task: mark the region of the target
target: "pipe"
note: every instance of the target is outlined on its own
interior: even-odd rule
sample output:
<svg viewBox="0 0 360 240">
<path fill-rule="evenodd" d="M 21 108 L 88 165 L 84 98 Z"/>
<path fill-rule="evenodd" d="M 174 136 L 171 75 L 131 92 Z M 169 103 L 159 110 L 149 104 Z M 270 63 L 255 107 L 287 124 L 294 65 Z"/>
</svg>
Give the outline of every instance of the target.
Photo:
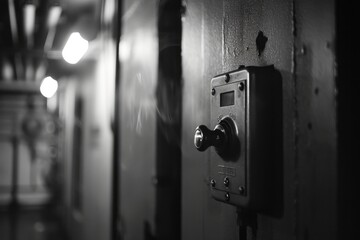
<svg viewBox="0 0 360 240">
<path fill-rule="evenodd" d="M 15 47 L 15 48 L 18 47 L 19 40 L 18 37 L 18 32 L 16 14 L 14 0 L 8 0 L 9 13 L 11 32 L 12 36 L 13 44 Z M 14 58 L 15 62 L 15 68 L 16 76 L 18 79 L 22 77 L 23 75 L 23 68 L 22 64 L 21 57 L 19 54 L 15 54 Z"/>
<path fill-rule="evenodd" d="M 34 43 L 34 36 L 35 24 L 35 20 L 36 6 L 33 4 L 25 4 L 23 8 L 24 18 L 24 29 L 27 45 L 28 48 L 32 48 Z"/>
<path fill-rule="evenodd" d="M 51 6 L 49 12 L 48 11 L 47 22 L 47 28 L 49 29 L 48 32 L 45 42 L 44 46 L 44 50 L 45 52 L 49 51 L 52 47 L 56 31 L 56 27 L 60 18 L 62 12 L 62 8 L 59 6 Z"/>
</svg>

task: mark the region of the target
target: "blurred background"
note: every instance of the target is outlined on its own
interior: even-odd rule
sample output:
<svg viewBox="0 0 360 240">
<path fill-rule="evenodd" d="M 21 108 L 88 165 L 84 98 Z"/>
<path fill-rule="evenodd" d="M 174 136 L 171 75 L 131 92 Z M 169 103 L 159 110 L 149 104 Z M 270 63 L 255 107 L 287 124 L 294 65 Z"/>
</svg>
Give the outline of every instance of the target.
<svg viewBox="0 0 360 240">
<path fill-rule="evenodd" d="M 112 170 L 115 80 L 118 22 L 118 3 L 114 1 L 86 0 L 49 1 L 45 0 L 24 1 L 20 0 L 1 1 L 0 10 L 0 63 L 1 67 L 0 88 L 0 216 L 0 240 L 30 239 L 110 239 Z M 95 233 L 84 229 L 96 229 Z"/>
<path fill-rule="evenodd" d="M 359 159 L 358 144 L 358 84 L 355 64 L 357 40 L 353 27 L 357 13 L 352 4 L 334 0 L 325 1 L 303 0 L 286 1 L 276 0 L 35 0 L 1 0 L 0 8 L 0 240 L 43 240 L 194 239 L 214 240 L 275 239 L 354 239 L 358 231 L 355 219 L 357 169 L 354 161 Z M 210 81 L 216 75 L 238 69 L 240 65 L 251 66 L 273 66 L 280 72 L 282 79 L 283 138 L 282 185 L 273 188 L 282 190 L 280 216 L 269 216 L 214 200 L 210 192 L 210 151 L 199 153 L 193 143 L 195 126 L 210 123 Z"/>
</svg>

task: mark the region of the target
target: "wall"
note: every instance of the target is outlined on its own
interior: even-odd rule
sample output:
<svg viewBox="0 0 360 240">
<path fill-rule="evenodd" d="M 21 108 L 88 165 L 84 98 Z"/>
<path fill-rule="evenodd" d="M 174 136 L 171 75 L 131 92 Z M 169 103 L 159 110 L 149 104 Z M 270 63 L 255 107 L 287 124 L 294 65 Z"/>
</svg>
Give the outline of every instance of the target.
<svg viewBox="0 0 360 240">
<path fill-rule="evenodd" d="M 157 65 L 158 43 L 156 23 L 157 15 L 156 1 L 123 1 L 122 21 L 123 25 L 119 49 L 120 67 L 121 74 L 120 79 L 120 119 L 119 123 L 120 143 L 119 147 L 120 155 L 120 197 L 119 201 L 120 207 L 120 231 L 124 239 L 145 239 L 152 236 L 155 230 L 155 192 L 154 181 L 156 177 L 155 161 L 156 155 L 156 98 L 155 94 L 157 73 Z"/>
<path fill-rule="evenodd" d="M 66 219 L 65 223 L 71 239 L 110 239 L 111 235 L 112 186 L 113 140 L 114 96 L 116 47 L 110 27 L 99 34 L 97 38 L 91 43 L 93 51 L 85 62 L 87 68 L 80 74 L 61 79 L 62 86 L 60 91 L 61 97 L 60 111 L 64 125 L 63 134 L 63 167 L 64 195 L 65 204 L 63 213 Z M 75 126 L 75 105 L 76 99 L 82 99 L 82 111 L 83 121 L 77 123 L 80 130 L 76 130 L 80 133 L 79 139 L 74 138 Z M 74 203 L 74 191 L 75 181 L 80 181 L 79 188 L 79 203 Z M 76 156 L 80 158 L 80 170 L 75 172 L 74 165 Z M 74 155 L 74 148 L 79 148 L 80 153 Z"/>
<path fill-rule="evenodd" d="M 249 212 L 247 239 L 335 239 L 338 235 L 337 198 L 338 194 L 337 155 L 336 100 L 334 39 L 335 35 L 335 9 L 333 1 L 310 1 L 226 0 L 222 1 L 210 0 L 204 1 L 186 0 L 178 10 L 182 15 L 182 41 L 181 45 L 182 71 L 182 82 L 174 93 L 182 95 L 181 132 L 177 135 L 181 142 L 181 239 L 239 239 L 238 215 L 235 207 L 218 202 L 211 198 L 209 190 L 209 151 L 202 153 L 196 151 L 193 145 L 194 129 L 201 124 L 209 125 L 209 86 L 211 78 L 218 74 L 237 69 L 239 65 L 254 66 L 273 65 L 281 73 L 283 102 L 283 186 L 273 186 L 283 189 L 282 216 L 274 217 Z M 168 151 L 159 147 L 161 136 L 158 121 L 159 108 L 172 98 L 161 99 L 157 94 L 158 84 L 166 84 L 159 77 L 158 49 L 161 36 L 157 27 L 162 14 L 159 10 L 165 1 L 129 1 L 123 1 L 121 41 L 119 47 L 120 69 L 120 90 L 119 95 L 120 125 L 119 134 L 120 188 L 119 231 L 124 239 L 161 239 L 156 230 L 166 226 L 158 219 L 161 214 L 157 197 L 167 199 L 165 195 L 157 195 L 159 162 L 163 163 L 158 151 Z M 256 42 L 261 36 L 265 43 L 262 50 Z M 179 237 L 175 232 L 173 238 Z"/>
<path fill-rule="evenodd" d="M 235 69 L 240 65 L 262 66 L 272 64 L 281 72 L 283 85 L 283 110 L 284 174 L 283 217 L 277 218 L 258 215 L 248 232 L 248 239 L 335 239 L 337 235 L 337 174 L 336 107 L 334 58 L 335 14 L 333 1 L 226 1 L 186 1 L 186 12 L 183 18 L 183 40 L 182 45 L 184 88 L 182 130 L 183 139 L 182 146 L 183 155 L 182 162 L 182 239 L 238 239 L 238 231 L 236 209 L 211 199 L 209 191 L 208 167 L 209 154 L 195 151 L 192 141 L 194 128 L 200 124 L 209 125 L 209 84 L 212 77 L 218 74 Z M 259 55 L 256 43 L 256 38 L 261 30 L 267 39 L 264 51 Z"/>
<path fill-rule="evenodd" d="M 121 75 L 120 80 L 119 104 L 120 112 L 120 146 L 119 150 L 120 170 L 120 231 L 123 239 L 180 239 L 181 231 L 180 217 L 181 213 L 180 195 L 181 149 L 181 100 L 182 96 L 181 57 L 181 20 L 180 11 L 181 1 L 124 1 L 122 15 L 122 30 L 119 48 L 120 68 Z"/>
</svg>

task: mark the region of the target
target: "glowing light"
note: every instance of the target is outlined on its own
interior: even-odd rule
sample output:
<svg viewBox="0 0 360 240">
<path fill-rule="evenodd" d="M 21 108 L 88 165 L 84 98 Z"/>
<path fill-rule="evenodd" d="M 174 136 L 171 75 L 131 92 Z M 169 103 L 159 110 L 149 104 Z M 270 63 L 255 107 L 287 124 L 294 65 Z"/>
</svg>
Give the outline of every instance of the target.
<svg viewBox="0 0 360 240">
<path fill-rule="evenodd" d="M 55 27 L 58 22 L 61 15 L 62 9 L 60 6 L 52 6 L 50 8 L 47 20 L 47 24 L 48 28 L 50 28 Z"/>
<path fill-rule="evenodd" d="M 56 92 L 58 88 L 58 82 L 51 77 L 49 76 L 45 78 L 44 78 L 42 82 L 40 87 L 40 91 L 43 96 L 47 98 L 51 98 Z"/>
<path fill-rule="evenodd" d="M 129 43 L 125 40 L 121 40 L 119 44 L 119 57 L 120 61 L 127 61 L 129 58 L 131 54 L 131 50 L 130 46 L 131 47 Z"/>
<path fill-rule="evenodd" d="M 33 35 L 35 27 L 35 17 L 36 9 L 35 5 L 31 4 L 25 4 L 24 7 L 24 29 L 27 40 L 28 45 L 31 46 L 33 45 Z"/>
<path fill-rule="evenodd" d="M 71 64 L 76 64 L 83 56 L 86 52 L 88 48 L 88 41 L 81 37 L 80 33 L 79 32 L 75 32 L 70 35 L 70 36 L 68 40 L 63 49 L 62 54 L 64 60 Z"/>
</svg>

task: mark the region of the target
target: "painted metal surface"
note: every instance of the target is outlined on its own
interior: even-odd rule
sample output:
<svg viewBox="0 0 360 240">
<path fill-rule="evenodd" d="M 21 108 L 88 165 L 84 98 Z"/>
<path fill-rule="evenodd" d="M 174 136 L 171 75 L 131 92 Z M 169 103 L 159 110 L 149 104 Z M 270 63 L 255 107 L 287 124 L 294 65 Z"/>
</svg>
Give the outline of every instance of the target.
<svg viewBox="0 0 360 240">
<path fill-rule="evenodd" d="M 121 74 L 120 99 L 120 168 L 120 196 L 121 232 L 123 239 L 145 239 L 145 234 L 149 237 L 154 233 L 155 189 L 154 185 L 156 149 L 156 96 L 158 44 L 157 29 L 157 8 L 156 1 L 124 1 L 122 19 L 123 26 L 119 49 Z"/>
<path fill-rule="evenodd" d="M 123 239 L 180 239 L 180 171 L 181 151 L 180 147 L 181 108 L 181 29 L 180 1 L 137 1 L 123 1 L 122 32 L 119 47 L 120 69 L 121 74 L 120 79 L 120 147 L 119 151 L 120 171 L 120 210 L 120 231 Z"/>
<path fill-rule="evenodd" d="M 155 238 L 158 240 L 166 239 L 181 240 L 181 234 L 181 142 L 182 81 L 181 54 L 181 1 L 179 0 L 164 0 L 159 2 L 158 7 L 158 34 L 159 38 L 158 69 L 158 74 L 156 90 L 157 115 L 156 150 L 156 195 L 155 218 Z"/>
<path fill-rule="evenodd" d="M 182 58 L 183 78 L 181 136 L 182 181 L 181 186 L 181 239 L 240 239 L 236 207 L 212 200 L 209 188 L 209 178 L 210 152 L 200 153 L 193 146 L 194 129 L 197 125 L 210 125 L 210 81 L 216 75 L 236 69 L 241 65 L 252 66 L 264 66 L 273 64 L 282 76 L 283 110 L 283 185 L 273 188 L 283 188 L 283 211 L 281 216 L 274 217 L 251 213 L 253 217 L 247 239 L 335 239 L 337 234 L 336 197 L 337 192 L 336 181 L 336 109 L 334 55 L 332 50 L 335 27 L 333 1 L 293 1 L 247 0 L 201 1 L 190 0 L 183 2 L 186 8 L 183 15 Z M 173 98 L 167 96 L 163 99 L 159 93 L 158 63 L 159 43 L 157 28 L 158 6 L 156 1 L 124 1 L 122 21 L 122 35 L 119 47 L 121 75 L 120 110 L 120 215 L 120 229 L 124 239 L 151 239 L 161 226 L 156 214 L 161 207 L 161 201 L 166 202 L 161 196 L 166 196 L 156 190 L 156 185 L 160 179 L 157 171 L 166 165 L 166 150 L 159 144 L 168 137 L 162 131 L 160 110 L 168 108 L 164 101 Z M 158 157 L 163 158 L 161 163 L 156 161 Z M 171 90 L 171 86 L 164 89 Z"/>
<path fill-rule="evenodd" d="M 200 153 L 195 150 L 192 141 L 195 127 L 201 124 L 209 125 L 209 99 L 210 95 L 209 86 L 211 78 L 218 74 L 236 69 L 240 65 L 262 66 L 272 64 L 280 71 L 283 81 L 283 132 L 284 154 L 283 165 L 284 175 L 283 216 L 276 218 L 258 215 L 256 224 L 252 226 L 253 231 L 248 231 L 248 239 L 335 239 L 337 234 L 336 223 L 336 146 L 335 109 L 336 105 L 334 79 L 334 54 L 328 46 L 332 46 L 334 31 L 334 9 L 332 1 L 318 1 L 314 3 L 310 1 L 236 1 L 232 0 L 218 1 L 186 1 L 186 12 L 183 18 L 183 27 L 182 56 L 184 84 L 182 140 L 182 239 L 238 239 L 238 230 L 235 208 L 212 200 L 209 193 L 208 178 L 209 153 Z M 260 50 L 259 38 L 266 42 Z"/>
<path fill-rule="evenodd" d="M 296 147 L 297 183 L 296 190 L 298 195 L 297 216 L 297 235 L 304 239 L 333 239 L 338 235 L 337 210 L 338 179 L 337 170 L 337 140 L 336 113 L 337 109 L 335 78 L 336 74 L 334 48 L 335 42 L 335 9 L 333 1 L 306 1 L 295 2 L 295 18 L 298 19 L 296 26 L 295 51 L 295 64 L 296 104 L 297 116 Z"/>
</svg>

